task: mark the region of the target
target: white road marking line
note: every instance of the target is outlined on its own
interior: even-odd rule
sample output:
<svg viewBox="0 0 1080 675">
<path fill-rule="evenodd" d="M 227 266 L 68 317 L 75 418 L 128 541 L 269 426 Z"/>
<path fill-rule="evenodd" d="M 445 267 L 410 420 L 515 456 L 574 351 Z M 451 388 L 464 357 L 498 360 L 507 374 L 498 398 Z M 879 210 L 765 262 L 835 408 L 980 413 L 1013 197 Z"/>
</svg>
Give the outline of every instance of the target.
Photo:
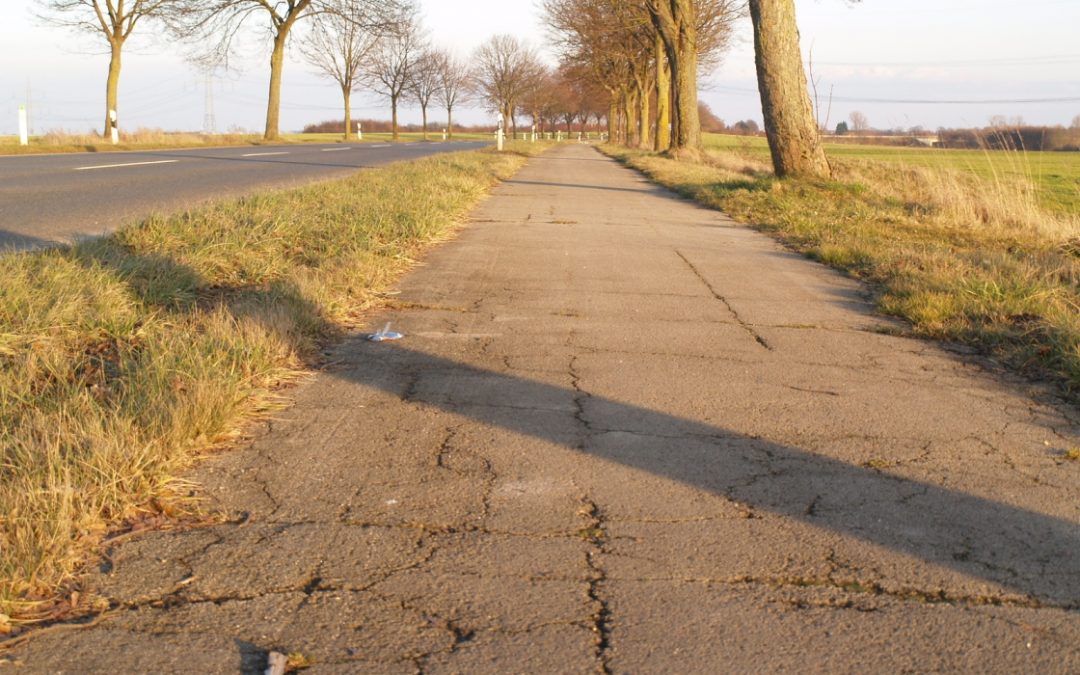
<svg viewBox="0 0 1080 675">
<path fill-rule="evenodd" d="M 287 151 L 282 151 L 280 152 L 272 152 L 254 153 L 250 153 L 241 155 L 241 157 L 253 157 L 266 156 L 285 155 L 290 153 Z"/>
<path fill-rule="evenodd" d="M 370 148 L 383 148 L 392 147 L 392 145 L 390 144 L 377 144 L 368 146 Z"/>
<path fill-rule="evenodd" d="M 326 148 L 322 149 L 322 152 L 330 152 L 350 150 L 353 149 L 350 147 L 345 147 L 341 148 Z"/>
<path fill-rule="evenodd" d="M 180 161 L 175 159 L 173 160 L 166 160 L 150 161 L 126 163 L 79 167 L 73 170 L 80 171 L 113 168 L 162 164 L 175 163 Z"/>
</svg>

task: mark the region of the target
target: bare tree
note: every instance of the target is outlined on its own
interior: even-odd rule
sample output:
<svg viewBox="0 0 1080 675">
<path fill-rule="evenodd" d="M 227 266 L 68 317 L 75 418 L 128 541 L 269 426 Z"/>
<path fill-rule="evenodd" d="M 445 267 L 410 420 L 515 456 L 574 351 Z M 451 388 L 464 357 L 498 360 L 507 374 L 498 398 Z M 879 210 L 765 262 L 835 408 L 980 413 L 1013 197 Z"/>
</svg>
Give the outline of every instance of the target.
<svg viewBox="0 0 1080 675">
<path fill-rule="evenodd" d="M 1080 115 L 1076 115 L 1072 120 L 1070 126 L 1071 129 L 1080 129 Z"/>
<path fill-rule="evenodd" d="M 830 176 L 830 168 L 821 143 L 819 132 L 810 101 L 800 47 L 795 15 L 794 0 L 748 0 L 754 31 L 756 65 L 765 126 L 775 172 L 779 176 Z"/>
<path fill-rule="evenodd" d="M 113 122 L 109 111 L 118 111 L 118 86 L 121 69 L 122 48 L 138 24 L 148 19 L 164 17 L 177 6 L 176 0 L 134 0 L 127 2 L 123 0 L 36 0 L 43 13 L 38 16 L 48 23 L 82 32 L 103 36 L 110 46 L 110 60 L 106 86 L 105 117 L 103 136 L 109 137 Z"/>
<path fill-rule="evenodd" d="M 436 101 L 447 111 L 447 133 L 451 139 L 453 136 L 453 112 L 456 107 L 467 100 L 469 93 L 468 87 L 471 76 L 471 72 L 467 64 L 447 50 L 438 50 L 433 53 L 437 54 L 438 68 L 438 85 L 435 92 Z"/>
<path fill-rule="evenodd" d="M 588 73 L 587 77 L 606 91 L 611 99 L 608 114 L 609 132 L 614 139 L 618 133 L 627 144 L 654 148 L 651 103 L 654 96 L 657 102 L 655 129 L 657 149 L 683 154 L 700 145 L 699 121 L 697 117 L 697 71 L 714 67 L 730 41 L 734 21 L 741 15 L 742 0 L 542 0 L 545 14 L 563 63 L 577 74 Z M 674 141 L 668 130 L 675 130 Z"/>
<path fill-rule="evenodd" d="M 534 86 L 544 71 L 544 67 L 534 49 L 510 35 L 496 35 L 480 46 L 474 54 L 475 67 L 473 80 L 475 88 L 493 109 L 501 113 L 516 134 L 516 110 L 526 92 Z"/>
<path fill-rule="evenodd" d="M 364 64 L 383 34 L 383 30 L 361 24 L 348 17 L 359 15 L 362 8 L 357 0 L 342 0 L 342 6 L 349 14 L 327 13 L 316 15 L 313 19 L 310 31 L 300 43 L 300 51 L 308 62 L 316 68 L 320 74 L 334 80 L 339 86 L 343 95 L 344 115 L 344 139 L 348 140 L 352 135 L 351 94 L 360 82 Z"/>
<path fill-rule="evenodd" d="M 398 117 L 398 108 L 402 96 L 409 91 L 412 85 L 415 64 L 423 49 L 421 31 L 415 14 L 411 14 L 398 28 L 395 32 L 381 39 L 370 60 L 366 78 L 375 92 L 388 100 L 391 105 L 392 139 L 399 140 Z"/>
<path fill-rule="evenodd" d="M 870 128 L 867 116 L 858 110 L 850 112 L 849 117 L 851 124 L 851 130 L 858 134 L 866 132 Z"/>
<path fill-rule="evenodd" d="M 195 42 L 203 60 L 227 63 L 235 38 L 253 16 L 261 16 L 268 22 L 272 43 L 269 90 L 264 138 L 271 141 L 279 137 L 279 128 L 282 73 L 287 42 L 293 28 L 300 20 L 322 14 L 336 14 L 369 30 L 382 30 L 397 25 L 408 6 L 407 0 L 177 0 L 180 10 L 172 23 L 175 32 Z"/>
<path fill-rule="evenodd" d="M 421 107 L 422 117 L 422 128 L 424 141 L 428 139 L 428 107 L 438 92 L 441 83 L 442 53 L 427 47 L 416 58 L 409 88 L 416 98 Z"/>
</svg>

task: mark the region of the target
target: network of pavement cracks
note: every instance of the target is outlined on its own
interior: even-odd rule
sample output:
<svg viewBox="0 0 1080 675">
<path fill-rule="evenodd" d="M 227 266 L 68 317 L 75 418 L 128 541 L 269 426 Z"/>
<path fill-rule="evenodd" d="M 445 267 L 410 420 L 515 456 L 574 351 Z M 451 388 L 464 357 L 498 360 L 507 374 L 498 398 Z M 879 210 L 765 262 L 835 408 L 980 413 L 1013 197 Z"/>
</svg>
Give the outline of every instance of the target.
<svg viewBox="0 0 1080 675">
<path fill-rule="evenodd" d="M 881 671 L 1080 672 L 1080 462 L 1065 461 L 1061 451 L 1080 445 L 1080 414 L 1050 393 L 958 348 L 902 337 L 898 325 L 877 316 L 860 285 L 785 250 L 758 232 L 668 194 L 585 146 L 573 145 L 537 158 L 482 205 L 457 240 L 441 247 L 403 281 L 395 301 L 372 325 L 392 321 L 404 340 L 372 343 L 357 335 L 334 348 L 327 370 L 291 392 L 296 401 L 243 449 L 210 459 L 191 476 L 229 522 L 190 530 L 151 533 L 114 548 L 89 582 L 114 608 L 92 627 L 43 634 L 6 655 L 33 672 L 261 672 L 271 651 L 293 655 L 317 672 L 610 672 Z"/>
</svg>

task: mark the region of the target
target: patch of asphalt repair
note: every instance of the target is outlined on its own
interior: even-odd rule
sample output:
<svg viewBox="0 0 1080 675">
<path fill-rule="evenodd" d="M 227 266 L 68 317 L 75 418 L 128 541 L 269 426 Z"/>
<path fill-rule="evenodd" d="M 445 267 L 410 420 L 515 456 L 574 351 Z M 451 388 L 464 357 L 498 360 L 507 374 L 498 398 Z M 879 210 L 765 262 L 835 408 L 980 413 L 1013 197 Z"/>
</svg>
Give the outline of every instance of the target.
<svg viewBox="0 0 1080 675">
<path fill-rule="evenodd" d="M 895 323 L 873 316 L 863 288 L 722 216 L 673 197 L 585 147 L 573 145 L 534 160 L 478 210 L 459 239 L 440 248 L 402 282 L 398 303 L 371 321 L 406 333 L 402 342 L 374 344 L 355 336 L 333 350 L 330 369 L 292 391 L 296 402 L 239 451 L 211 458 L 190 476 L 229 522 L 186 531 L 154 532 L 119 545 L 89 582 L 114 608 L 91 628 L 39 636 L 6 654 L 34 672 L 262 672 L 269 651 L 304 654 L 315 672 L 742 672 L 747 670 L 1076 672 L 1080 664 L 1080 465 L 1063 459 L 1062 450 L 1080 445 L 1077 410 L 962 349 L 898 337 Z"/>
</svg>

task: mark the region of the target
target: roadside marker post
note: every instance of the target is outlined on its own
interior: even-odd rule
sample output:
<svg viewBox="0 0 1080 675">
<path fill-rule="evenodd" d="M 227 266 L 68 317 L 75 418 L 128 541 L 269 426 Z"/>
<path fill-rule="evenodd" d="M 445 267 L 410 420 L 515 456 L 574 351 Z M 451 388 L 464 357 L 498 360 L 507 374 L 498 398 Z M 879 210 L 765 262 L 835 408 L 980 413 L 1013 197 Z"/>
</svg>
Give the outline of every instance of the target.
<svg viewBox="0 0 1080 675">
<path fill-rule="evenodd" d="M 109 110 L 110 129 L 111 141 L 115 146 L 119 141 L 119 137 L 117 119 L 117 114 L 116 110 Z"/>
<path fill-rule="evenodd" d="M 363 140 L 362 126 L 361 122 L 357 121 L 357 132 L 358 140 Z"/>
<path fill-rule="evenodd" d="M 496 136 L 497 142 L 497 150 L 501 152 L 504 148 L 504 125 L 505 121 L 502 113 L 500 113 L 498 117 L 498 124 Z"/>
<path fill-rule="evenodd" d="M 19 137 L 20 141 L 20 145 L 24 146 L 28 145 L 28 119 L 26 107 L 25 105 L 20 105 L 18 111 Z"/>
</svg>

